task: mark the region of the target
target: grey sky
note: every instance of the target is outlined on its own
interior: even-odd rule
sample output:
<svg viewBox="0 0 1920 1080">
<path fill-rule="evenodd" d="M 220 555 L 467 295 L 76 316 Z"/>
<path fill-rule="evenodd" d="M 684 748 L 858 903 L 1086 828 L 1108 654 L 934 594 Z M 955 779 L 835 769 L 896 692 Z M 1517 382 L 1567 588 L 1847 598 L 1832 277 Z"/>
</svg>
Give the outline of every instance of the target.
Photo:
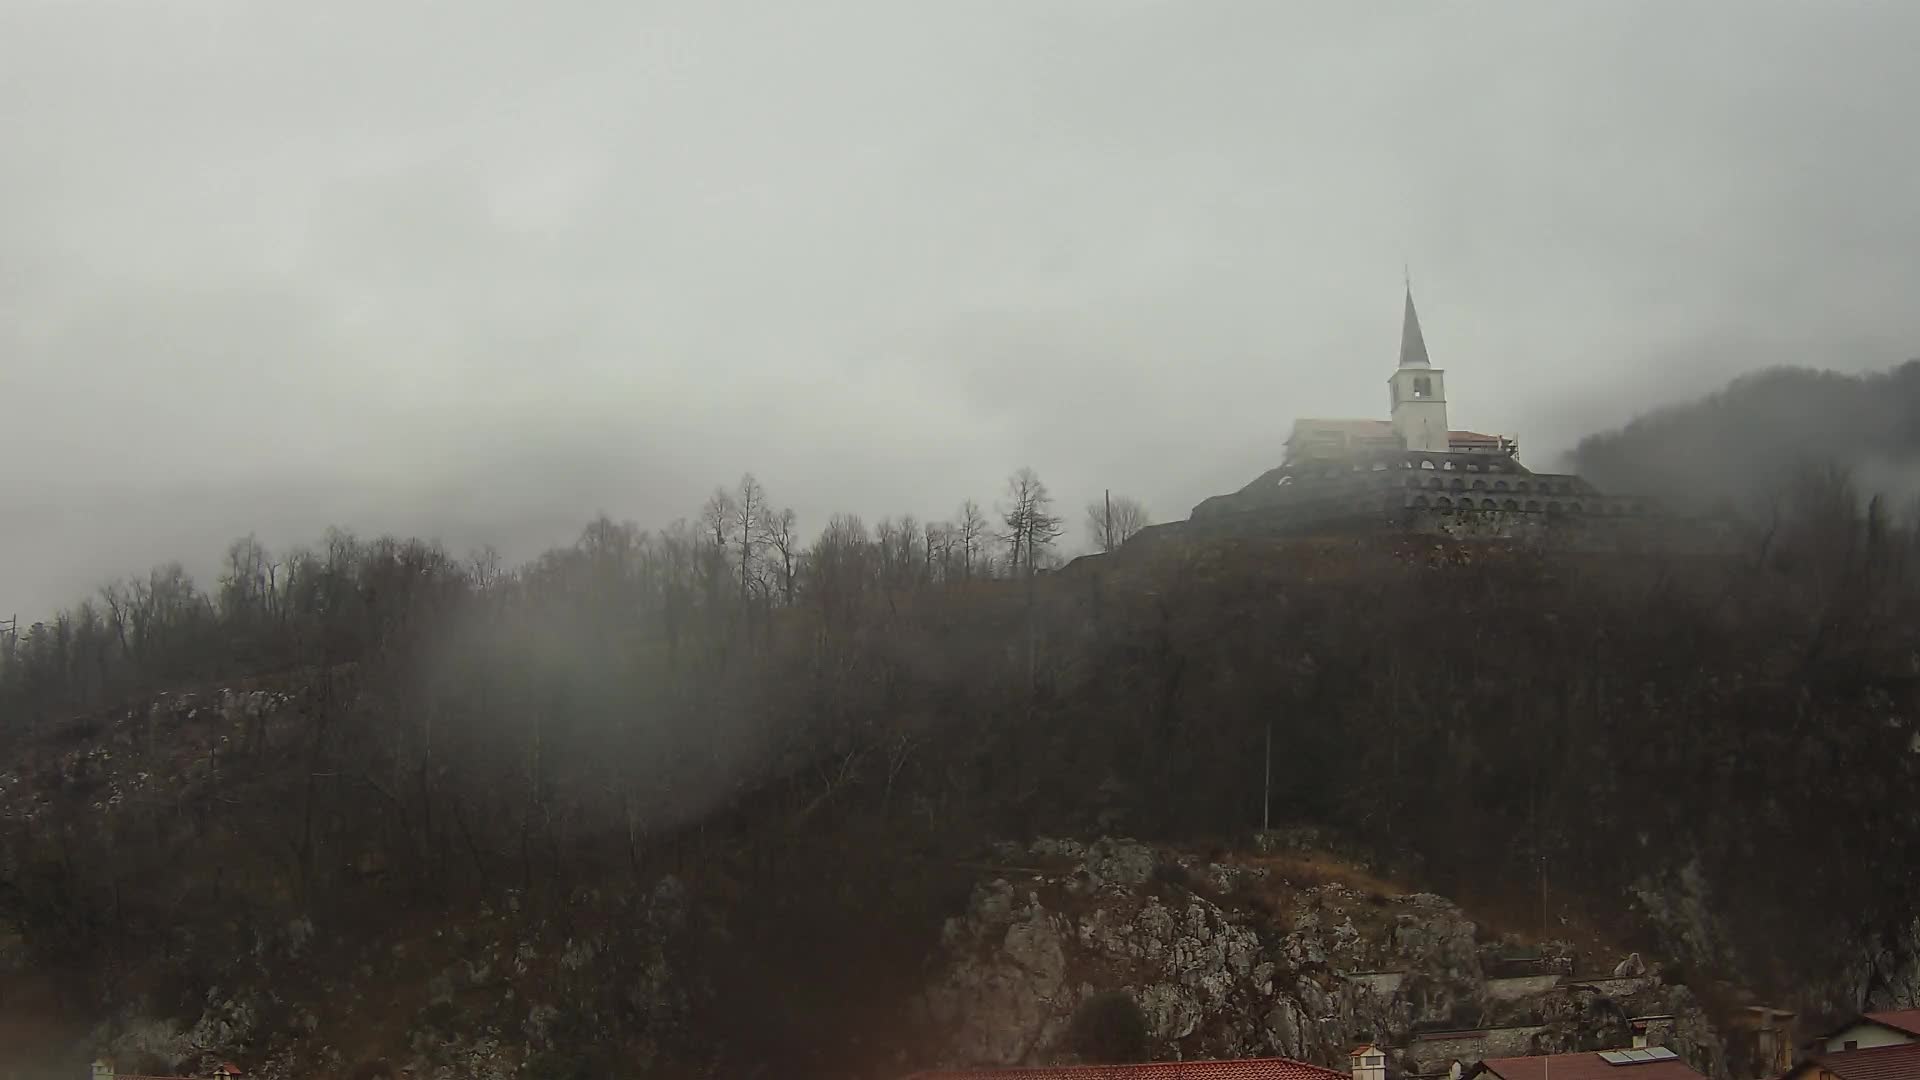
<svg viewBox="0 0 1920 1080">
<path fill-rule="evenodd" d="M 203 571 L 227 538 L 255 529 L 270 545 L 311 538 L 328 522 L 498 544 L 515 557 L 566 539 L 598 508 L 658 525 L 749 468 L 814 528 L 831 509 L 943 516 L 966 495 L 992 501 L 1009 469 L 1031 463 L 1071 509 L 1109 485 L 1172 517 L 1274 464 L 1293 415 L 1380 415 L 1397 342 L 1401 264 L 1409 261 L 1434 362 L 1447 368 L 1456 425 L 1520 434 L 1527 460 L 1544 465 L 1584 433 L 1770 363 L 1878 369 L 1920 353 L 1920 141 L 1913 137 L 1920 7 L 1885 3 L 1322 5 L 1143 0 L 773 3 L 0 0 L 0 399 L 10 454 L 0 481 L 0 610 L 35 616 L 113 575 L 177 555 Z"/>
</svg>

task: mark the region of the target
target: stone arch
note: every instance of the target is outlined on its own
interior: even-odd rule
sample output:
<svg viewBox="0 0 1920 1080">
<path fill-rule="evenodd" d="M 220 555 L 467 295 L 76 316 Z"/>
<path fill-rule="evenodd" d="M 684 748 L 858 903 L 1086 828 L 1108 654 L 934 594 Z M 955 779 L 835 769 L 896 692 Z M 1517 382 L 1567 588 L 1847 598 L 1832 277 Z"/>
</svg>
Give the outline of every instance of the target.
<svg viewBox="0 0 1920 1080">
<path fill-rule="evenodd" d="M 1431 460 L 1422 458 L 1419 462 L 1419 468 L 1427 470 L 1435 470 L 1435 465 Z"/>
<path fill-rule="evenodd" d="M 1456 470 L 1456 465 L 1453 461 L 1450 460 L 1443 462 L 1442 468 L 1447 471 L 1452 471 Z"/>
<path fill-rule="evenodd" d="M 1428 498 L 1424 495 L 1418 495 L 1413 500 L 1413 505 L 1420 508 L 1425 508 L 1431 506 Z"/>
<path fill-rule="evenodd" d="M 1515 482 L 1515 489 L 1522 492 L 1526 492 L 1530 490 L 1530 486 L 1527 480 L 1519 480 Z"/>
<path fill-rule="evenodd" d="M 1454 491 L 1461 491 L 1465 489 L 1465 483 L 1461 478 L 1455 477 L 1448 484 L 1449 488 Z"/>
<path fill-rule="evenodd" d="M 1453 507 L 1453 501 L 1448 497 L 1444 495 L 1436 497 L 1435 504 L 1438 508 L 1449 509 Z"/>
<path fill-rule="evenodd" d="M 1494 490 L 1503 492 L 1509 490 L 1509 483 L 1505 480 L 1496 480 L 1493 485 Z"/>
<path fill-rule="evenodd" d="M 1471 485 L 1472 489 L 1478 491 L 1483 491 L 1488 489 L 1488 483 L 1483 479 L 1474 479 Z"/>
<path fill-rule="evenodd" d="M 1528 500 L 1525 505 L 1525 511 L 1536 512 L 1541 511 L 1541 503 L 1537 500 Z"/>
<path fill-rule="evenodd" d="M 1481 508 L 1487 510 L 1497 510 L 1498 506 L 1493 498 L 1482 499 Z"/>
<path fill-rule="evenodd" d="M 1503 509 L 1510 511 L 1516 511 L 1520 510 L 1520 505 L 1517 499 L 1507 498 L 1503 504 Z"/>
<path fill-rule="evenodd" d="M 1444 483 L 1438 476 L 1427 479 L 1425 486 L 1430 489 L 1438 490 L 1443 488 Z"/>
</svg>

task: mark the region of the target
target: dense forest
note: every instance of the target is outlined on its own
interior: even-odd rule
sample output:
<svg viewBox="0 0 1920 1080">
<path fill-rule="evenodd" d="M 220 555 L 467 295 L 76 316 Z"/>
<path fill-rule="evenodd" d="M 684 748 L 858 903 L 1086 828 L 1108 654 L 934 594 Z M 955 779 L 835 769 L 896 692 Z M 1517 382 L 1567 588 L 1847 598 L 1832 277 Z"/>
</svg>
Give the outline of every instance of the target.
<svg viewBox="0 0 1920 1080">
<path fill-rule="evenodd" d="M 671 870 L 729 922 L 697 1030 L 728 1033 L 685 1051 L 763 1063 L 845 1045 L 918 979 L 924 944 L 956 902 L 949 866 L 997 838 L 1119 830 L 1185 842 L 1232 841 L 1272 818 L 1334 825 L 1415 880 L 1545 931 L 1572 918 L 1663 949 L 1707 975 L 1819 1011 L 1857 1007 L 1912 935 L 1920 813 L 1906 797 L 1920 770 L 1920 535 L 1839 466 L 1781 469 L 1735 555 L 1575 555 L 1537 547 L 1382 535 L 1154 546 L 1060 566 L 1046 554 L 1062 523 L 1037 475 L 1017 472 L 993 515 L 968 502 L 950 524 L 834 517 L 810 543 L 750 476 L 667 530 L 597 519 L 571 544 L 513 569 L 485 556 L 458 560 L 430 542 L 329 535 L 316 547 L 276 553 L 238 540 L 210 593 L 170 566 L 24 630 L 0 652 L 1 733 L 15 751 L 97 733 L 102 719 L 155 693 L 276 678 L 298 701 L 299 726 L 224 742 L 194 787 L 144 796 L 144 812 L 102 818 L 85 794 L 7 818 L 0 913 L 79 1000 L 118 999 L 160 942 L 189 933 L 202 955 L 246 948 L 250 929 L 300 919 L 359 926 L 455 909 L 509 886 L 542 910 L 565 912 L 586 889 L 640 888 Z M 1648 898 L 1681 895 L 1715 912 L 1711 927 L 1682 930 Z M 178 994 L 218 980 L 170 950 Z M 624 1014 L 611 1005 L 595 1014 L 617 1044 Z"/>
</svg>

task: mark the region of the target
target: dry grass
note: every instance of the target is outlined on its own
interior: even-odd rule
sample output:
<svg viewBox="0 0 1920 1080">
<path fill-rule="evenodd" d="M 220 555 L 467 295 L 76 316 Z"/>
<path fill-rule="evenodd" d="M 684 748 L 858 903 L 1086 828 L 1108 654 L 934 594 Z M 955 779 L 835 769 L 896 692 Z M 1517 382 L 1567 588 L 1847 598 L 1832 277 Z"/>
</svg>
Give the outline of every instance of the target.
<svg viewBox="0 0 1920 1080">
<path fill-rule="evenodd" d="M 1318 852 L 1286 852 L 1270 854 L 1245 854 L 1233 856 L 1230 861 L 1238 865 L 1267 869 L 1270 881 L 1283 882 L 1297 889 L 1307 889 L 1334 884 L 1368 896 L 1392 897 L 1415 891 L 1402 882 L 1380 877 L 1335 855 Z"/>
</svg>

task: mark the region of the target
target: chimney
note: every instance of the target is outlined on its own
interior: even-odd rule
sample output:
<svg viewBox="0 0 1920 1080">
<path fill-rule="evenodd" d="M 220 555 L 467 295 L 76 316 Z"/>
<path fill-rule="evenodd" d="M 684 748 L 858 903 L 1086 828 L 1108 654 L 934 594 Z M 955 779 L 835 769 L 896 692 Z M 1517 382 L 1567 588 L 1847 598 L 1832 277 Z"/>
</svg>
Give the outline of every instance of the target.
<svg viewBox="0 0 1920 1080">
<path fill-rule="evenodd" d="M 1351 1072 L 1353 1080 L 1386 1080 L 1386 1060 L 1384 1051 L 1372 1044 L 1363 1044 L 1350 1052 Z"/>
<path fill-rule="evenodd" d="M 1675 1022 L 1673 1015 L 1660 1014 L 1643 1016 L 1630 1018 L 1628 1022 L 1632 1033 L 1632 1048 L 1661 1047 L 1668 1046 L 1672 1038 Z"/>
</svg>

